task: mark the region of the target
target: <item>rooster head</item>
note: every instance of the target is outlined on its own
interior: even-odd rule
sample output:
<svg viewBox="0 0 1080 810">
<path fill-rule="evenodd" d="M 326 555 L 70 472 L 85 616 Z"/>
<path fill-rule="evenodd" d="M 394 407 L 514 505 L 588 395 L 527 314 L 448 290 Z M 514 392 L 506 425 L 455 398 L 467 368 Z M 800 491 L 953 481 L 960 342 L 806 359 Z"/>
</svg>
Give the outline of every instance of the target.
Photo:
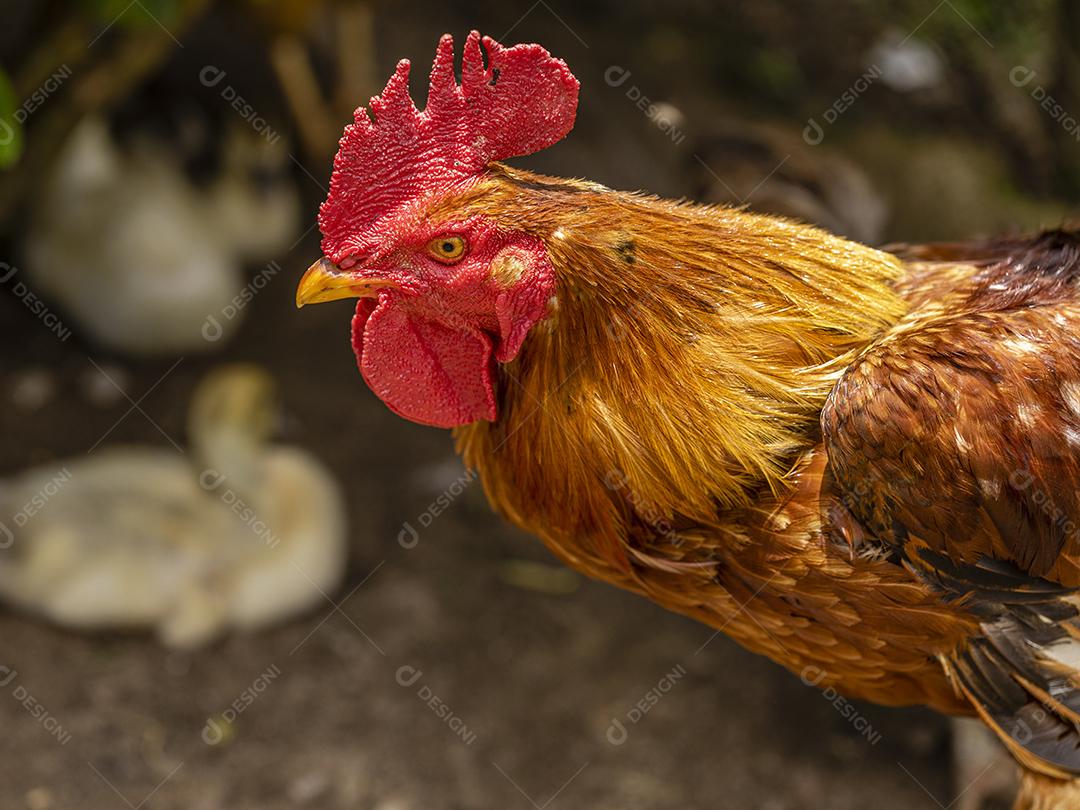
<svg viewBox="0 0 1080 810">
<path fill-rule="evenodd" d="M 503 46 L 473 31 L 465 43 L 460 85 L 455 78 L 453 40 L 448 34 L 440 40 L 431 74 L 427 103 L 422 113 L 415 107 L 408 90 L 409 62 L 403 59 L 381 94 L 356 111 L 354 122 L 345 128 L 334 163 L 329 193 L 318 214 L 324 256 L 310 267 L 297 289 L 297 305 L 353 297 L 359 298 L 351 330 L 359 368 L 370 387 L 393 411 L 416 422 L 445 428 L 497 417 L 493 365 L 514 359 L 530 329 L 545 316 L 556 283 L 544 241 L 472 210 L 466 214 L 445 203 L 477 186 L 497 160 L 530 154 L 557 142 L 573 128 L 579 84 L 565 64 L 537 45 Z"/>
</svg>

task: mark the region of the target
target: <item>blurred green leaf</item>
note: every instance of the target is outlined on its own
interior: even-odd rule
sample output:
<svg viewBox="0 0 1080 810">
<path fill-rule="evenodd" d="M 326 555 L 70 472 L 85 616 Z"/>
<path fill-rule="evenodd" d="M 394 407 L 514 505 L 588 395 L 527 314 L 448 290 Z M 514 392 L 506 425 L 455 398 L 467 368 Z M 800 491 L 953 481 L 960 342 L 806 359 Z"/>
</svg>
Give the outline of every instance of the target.
<svg viewBox="0 0 1080 810">
<path fill-rule="evenodd" d="M 115 24 L 130 28 L 139 28 L 161 24 L 167 27 L 179 17 L 183 4 L 183 0 L 125 0 L 82 0 L 84 8 L 102 24 Z"/>
<path fill-rule="evenodd" d="M 15 118 L 18 102 L 11 82 L 6 72 L 0 67 L 0 169 L 7 168 L 17 162 L 21 154 L 23 145 L 22 126 Z"/>
<path fill-rule="evenodd" d="M 790 52 L 777 49 L 760 49 L 755 52 L 751 59 L 753 73 L 758 75 L 760 83 L 776 98 L 787 98 L 804 91 L 798 66 Z"/>
<path fill-rule="evenodd" d="M 500 565 L 499 576 L 506 583 L 516 587 L 550 595 L 567 595 L 577 591 L 581 583 L 581 576 L 565 568 L 523 559 L 504 560 Z"/>
</svg>

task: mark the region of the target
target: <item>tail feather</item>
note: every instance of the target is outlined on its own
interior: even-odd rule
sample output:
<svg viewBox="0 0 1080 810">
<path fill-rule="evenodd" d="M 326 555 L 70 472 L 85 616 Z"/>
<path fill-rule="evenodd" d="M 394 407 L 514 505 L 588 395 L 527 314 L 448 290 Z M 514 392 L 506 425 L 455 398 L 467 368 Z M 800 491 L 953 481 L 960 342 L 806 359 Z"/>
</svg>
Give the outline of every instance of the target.
<svg viewBox="0 0 1080 810">
<path fill-rule="evenodd" d="M 1080 642 L 1065 628 L 1076 623 L 1076 607 L 1063 600 L 1046 602 L 1045 614 L 1032 604 L 1015 605 L 983 625 L 983 634 L 952 658 L 950 669 L 954 682 L 1024 768 L 1058 779 L 1070 779 L 1080 775 L 1080 670 L 1073 663 L 1080 661 Z M 1070 611 L 1066 618 L 1061 615 L 1063 611 Z"/>
</svg>

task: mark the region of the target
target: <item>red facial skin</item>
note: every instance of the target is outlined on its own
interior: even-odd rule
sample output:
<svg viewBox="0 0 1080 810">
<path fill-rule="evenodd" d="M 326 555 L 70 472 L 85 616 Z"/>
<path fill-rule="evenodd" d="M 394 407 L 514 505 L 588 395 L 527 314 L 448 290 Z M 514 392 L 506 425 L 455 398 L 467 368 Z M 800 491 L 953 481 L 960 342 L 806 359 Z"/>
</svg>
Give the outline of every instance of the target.
<svg viewBox="0 0 1080 810">
<path fill-rule="evenodd" d="M 446 428 L 497 417 L 494 387 L 495 362 L 504 363 L 514 359 L 530 329 L 543 318 L 555 289 L 553 272 L 542 241 L 521 232 L 501 232 L 487 219 L 478 216 L 462 223 L 441 223 L 438 227 L 404 229 L 404 236 L 385 238 L 378 255 L 349 270 L 366 279 L 391 282 L 394 286 L 382 289 L 376 298 L 360 299 L 352 325 L 352 341 L 360 370 L 369 386 L 396 414 L 423 424 Z M 441 262 L 428 251 L 430 241 L 454 235 L 466 240 L 465 254 L 453 263 Z M 514 268 L 512 273 L 496 274 L 494 268 Z"/>
<path fill-rule="evenodd" d="M 455 79 L 453 41 L 448 35 L 441 38 L 430 75 L 427 105 L 419 112 L 409 95 L 409 63 L 403 60 L 381 94 L 355 113 L 353 123 L 345 128 L 334 163 L 329 192 L 319 214 L 323 253 L 331 262 L 361 280 L 388 282 L 375 300 L 361 299 L 353 323 L 353 342 L 362 374 L 374 392 L 401 416 L 429 425 L 451 427 L 482 419 L 496 420 L 495 363 L 513 360 L 530 328 L 543 317 L 555 287 L 554 274 L 542 242 L 521 232 L 500 232 L 481 216 L 465 222 L 432 223 L 424 216 L 436 201 L 480 178 L 491 162 L 533 153 L 562 139 L 574 124 L 579 84 L 564 64 L 538 45 L 503 46 L 472 31 L 465 42 L 460 83 Z M 441 263 L 427 251 L 430 240 L 447 236 L 461 236 L 467 244 L 465 255 L 452 264 Z"/>
</svg>

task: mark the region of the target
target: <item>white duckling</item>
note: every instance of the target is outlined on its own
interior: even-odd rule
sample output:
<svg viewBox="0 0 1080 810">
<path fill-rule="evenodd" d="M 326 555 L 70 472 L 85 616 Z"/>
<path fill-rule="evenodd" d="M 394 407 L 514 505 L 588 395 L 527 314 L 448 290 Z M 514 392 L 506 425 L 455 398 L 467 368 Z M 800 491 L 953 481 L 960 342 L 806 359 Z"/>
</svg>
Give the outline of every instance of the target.
<svg viewBox="0 0 1080 810">
<path fill-rule="evenodd" d="M 229 629 L 247 630 L 267 626 L 320 603 L 339 585 L 347 558 L 344 502 L 337 484 L 325 467 L 301 449 L 268 444 L 278 409 L 271 379 L 261 368 L 238 365 L 215 370 L 198 386 L 189 413 L 190 452 L 187 457 L 164 449 L 130 447 L 98 450 L 87 458 L 30 470 L 4 485 L 0 493 L 0 598 L 63 625 L 84 630 L 153 627 L 163 642 L 174 647 L 197 647 Z"/>
<path fill-rule="evenodd" d="M 193 184 L 168 146 L 145 134 L 122 147 L 114 140 L 104 119 L 88 118 L 73 131 L 32 213 L 22 254 L 29 284 L 60 307 L 84 333 L 108 348 L 136 355 L 170 354 L 212 350 L 234 331 L 241 319 L 221 316 L 245 286 L 242 262 L 265 261 L 282 255 L 296 236 L 299 204 L 296 190 L 286 172 L 289 151 L 282 141 L 270 144 L 256 134 L 230 127 L 223 133 L 221 168 L 210 184 Z M 206 325 L 212 316 L 217 321 L 208 339 Z"/>
</svg>

